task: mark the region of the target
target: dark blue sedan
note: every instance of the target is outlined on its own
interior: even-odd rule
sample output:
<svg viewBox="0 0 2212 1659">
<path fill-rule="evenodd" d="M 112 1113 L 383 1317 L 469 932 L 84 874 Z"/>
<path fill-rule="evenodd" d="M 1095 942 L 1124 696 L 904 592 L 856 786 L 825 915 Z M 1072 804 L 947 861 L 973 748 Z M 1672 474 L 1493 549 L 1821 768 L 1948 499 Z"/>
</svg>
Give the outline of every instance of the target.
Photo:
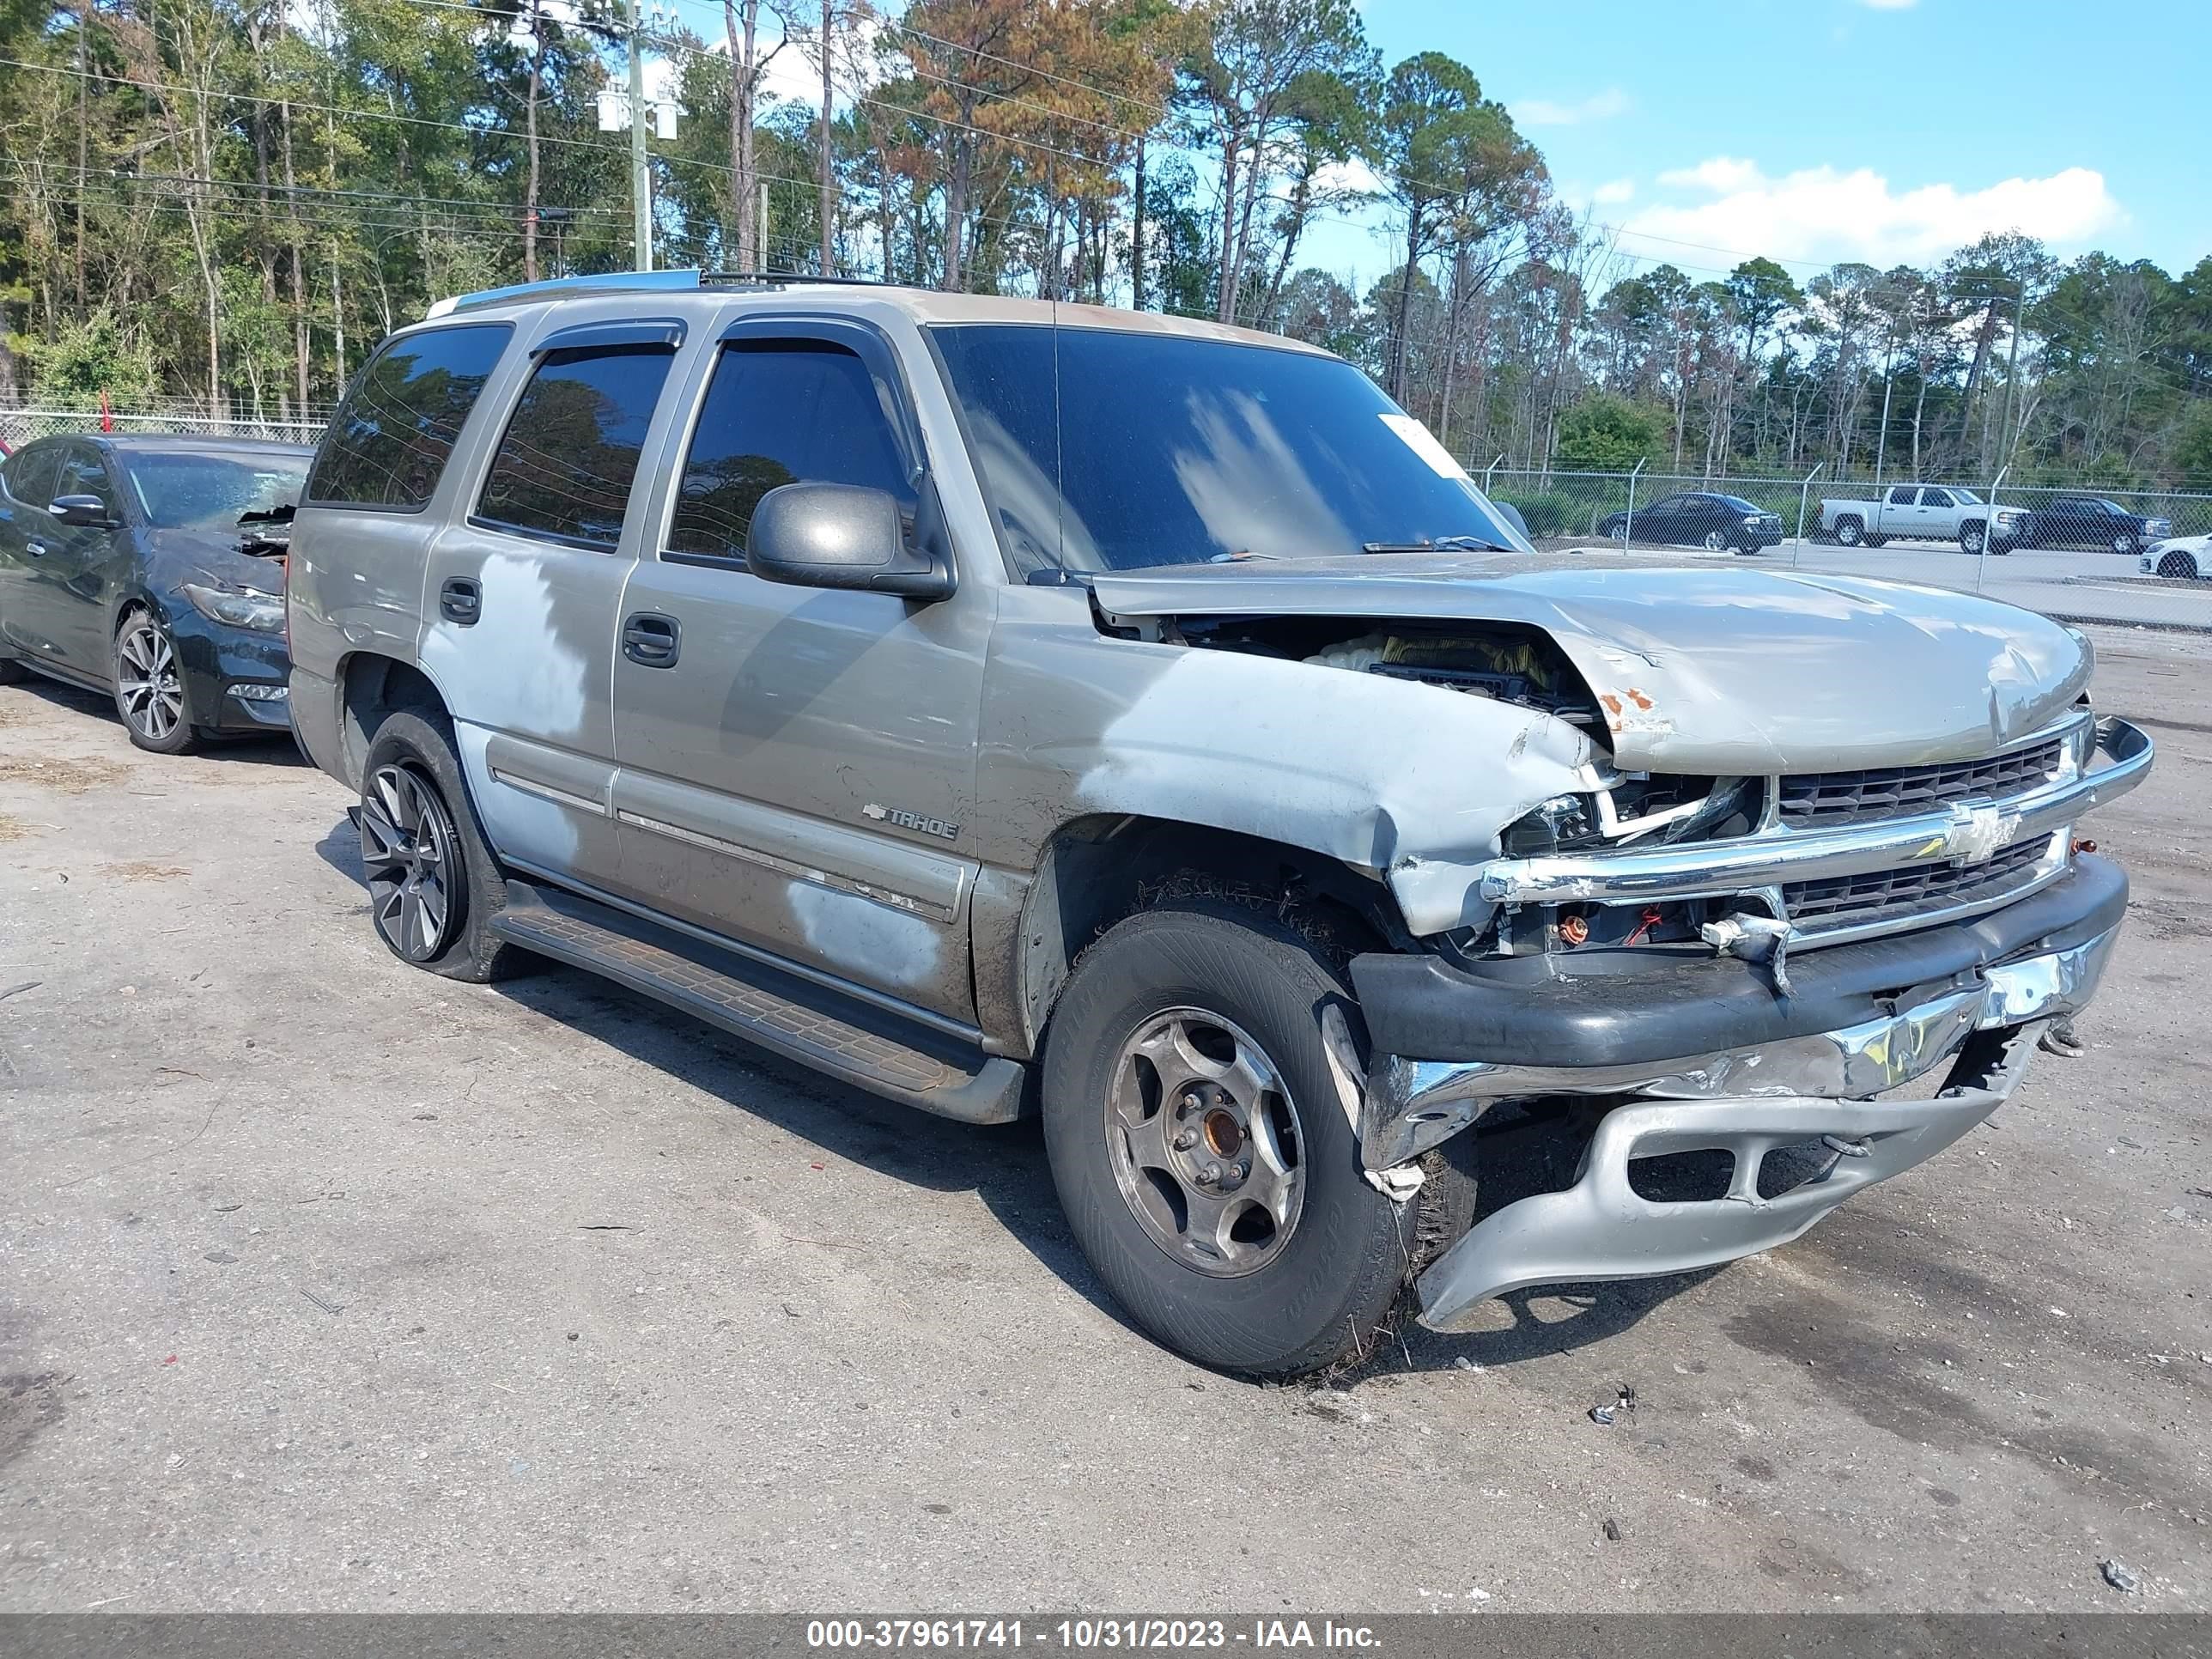
<svg viewBox="0 0 2212 1659">
<path fill-rule="evenodd" d="M 289 519 L 314 452 L 307 447 L 222 439 L 88 434 L 46 438 L 22 446 L 0 466 L 0 681 L 30 672 L 112 695 L 133 744 L 157 752 L 177 753 L 200 738 L 289 728 L 283 589 Z"/>
</svg>

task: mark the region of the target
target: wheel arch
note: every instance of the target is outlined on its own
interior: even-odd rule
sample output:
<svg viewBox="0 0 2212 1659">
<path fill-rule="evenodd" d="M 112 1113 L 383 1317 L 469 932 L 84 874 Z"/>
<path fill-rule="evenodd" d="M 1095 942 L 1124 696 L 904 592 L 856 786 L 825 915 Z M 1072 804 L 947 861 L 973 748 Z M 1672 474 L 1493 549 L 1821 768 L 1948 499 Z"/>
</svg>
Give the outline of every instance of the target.
<svg viewBox="0 0 2212 1659">
<path fill-rule="evenodd" d="M 385 715 L 404 708 L 429 712 L 451 721 L 451 706 L 440 686 L 420 665 L 380 651 L 363 649 L 348 653 L 338 664 L 341 762 L 348 784 L 358 789 L 370 745 Z"/>
<path fill-rule="evenodd" d="M 978 1011 L 1010 1051 L 1034 1054 L 1076 961 L 1087 946 L 1113 925 L 1170 896 L 1209 893 L 1267 904 L 1303 930 L 1327 936 L 1336 949 L 1410 948 L 1413 941 L 1387 884 L 1312 850 L 1219 827 L 1140 815 L 1097 813 L 1064 822 L 1045 842 L 1010 937 L 988 938 L 981 915 L 975 945 Z"/>
</svg>

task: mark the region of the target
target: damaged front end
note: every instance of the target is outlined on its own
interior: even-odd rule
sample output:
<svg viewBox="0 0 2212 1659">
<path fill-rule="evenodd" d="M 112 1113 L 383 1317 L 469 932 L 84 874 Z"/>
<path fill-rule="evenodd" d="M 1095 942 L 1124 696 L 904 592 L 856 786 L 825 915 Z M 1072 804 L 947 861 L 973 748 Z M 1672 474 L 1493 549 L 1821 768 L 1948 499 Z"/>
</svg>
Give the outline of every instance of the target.
<svg viewBox="0 0 2212 1659">
<path fill-rule="evenodd" d="M 1638 687 L 1600 693 L 1544 633 L 1509 624 L 1233 617 L 1180 623 L 1182 641 L 1429 685 L 1532 710 L 1587 734 L 1589 757 L 1559 788 L 1490 830 L 1480 848 L 1405 849 L 1382 872 L 1420 948 L 1362 955 L 1351 963 L 1372 1052 L 1364 1072 L 1348 1040 L 1330 1045 L 1370 1183 L 1400 1198 L 1419 1187 L 1418 1159 L 1502 1103 L 1579 1097 L 1602 1113 L 1572 1186 L 1503 1206 L 1428 1268 L 1418 1283 L 1425 1323 L 1454 1329 L 1480 1300 L 1531 1285 L 1673 1273 L 1724 1261 L 1792 1240 L 1858 1188 L 1921 1162 L 1988 1117 L 2018 1084 L 2039 1032 L 2083 1009 L 2098 985 L 2126 905 L 2125 877 L 2074 834 L 2081 815 L 2136 786 L 2152 762 L 2148 737 L 2074 703 L 1978 752 L 1879 766 L 1692 772 L 1624 766 L 1618 757 L 1665 711 Z M 1689 1153 L 1709 1160 L 1701 1190 L 1657 1195 L 1638 1172 Z"/>
</svg>

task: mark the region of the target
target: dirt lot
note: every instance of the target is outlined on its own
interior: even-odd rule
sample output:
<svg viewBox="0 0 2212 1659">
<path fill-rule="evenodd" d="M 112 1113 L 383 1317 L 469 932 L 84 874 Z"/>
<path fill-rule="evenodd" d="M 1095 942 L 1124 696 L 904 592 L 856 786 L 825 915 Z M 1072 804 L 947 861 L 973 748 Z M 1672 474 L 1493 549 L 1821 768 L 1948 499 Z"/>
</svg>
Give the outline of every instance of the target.
<svg viewBox="0 0 2212 1659">
<path fill-rule="evenodd" d="M 2212 1608 L 2212 1135 L 2203 1012 L 2212 961 L 2212 648 L 2185 639 L 2106 635 L 2100 702 L 2156 724 L 2160 770 L 2094 829 L 2136 876 L 2135 916 L 2077 1061 L 2047 1058 L 1993 1124 L 1784 1249 L 1714 1273 L 1498 1305 L 1493 1330 L 1449 1340 L 1420 1334 L 1338 1389 L 1255 1389 L 1191 1369 L 1124 1328 L 1072 1248 L 1031 1127 L 978 1132 L 875 1105 L 566 970 L 495 988 L 459 988 L 402 968 L 370 933 L 341 790 L 276 746 L 168 760 L 135 752 L 99 701 L 51 689 L 0 689 L 0 1606 L 10 1609 L 987 1609 Z M 1633 1425 L 1600 1427 L 1586 1412 L 1634 1387 Z M 2141 1579 L 2125 1596 L 2100 1577 L 2110 1558 Z"/>
</svg>

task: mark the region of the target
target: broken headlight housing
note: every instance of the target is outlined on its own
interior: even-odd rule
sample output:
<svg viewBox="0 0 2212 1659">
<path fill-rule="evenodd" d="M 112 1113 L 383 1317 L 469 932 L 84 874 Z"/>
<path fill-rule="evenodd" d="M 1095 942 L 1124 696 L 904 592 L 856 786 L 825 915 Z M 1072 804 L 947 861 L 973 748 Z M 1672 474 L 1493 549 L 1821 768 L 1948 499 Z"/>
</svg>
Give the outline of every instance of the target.
<svg viewBox="0 0 2212 1659">
<path fill-rule="evenodd" d="M 1511 858 L 1540 857 L 1559 852 L 1595 850 L 1610 846 L 1650 846 L 1746 835 L 1758 826 L 1763 803 L 1763 781 L 1756 778 L 1706 778 L 1662 774 L 1632 774 L 1592 780 L 1596 786 L 1588 793 L 1561 794 L 1541 802 L 1505 829 L 1500 838 L 1500 854 Z"/>
</svg>

